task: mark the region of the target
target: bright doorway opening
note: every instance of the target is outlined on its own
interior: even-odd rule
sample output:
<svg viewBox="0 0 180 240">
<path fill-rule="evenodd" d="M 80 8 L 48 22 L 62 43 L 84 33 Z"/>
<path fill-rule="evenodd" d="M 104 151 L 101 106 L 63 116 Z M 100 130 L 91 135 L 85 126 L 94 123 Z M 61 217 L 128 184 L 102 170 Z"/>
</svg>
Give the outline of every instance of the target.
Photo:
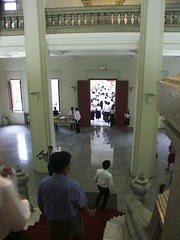
<svg viewBox="0 0 180 240">
<path fill-rule="evenodd" d="M 115 110 L 116 90 L 116 80 L 90 80 L 90 102 L 91 122 L 91 126 L 110 126 L 115 125 Z M 113 120 L 112 118 L 113 115 Z"/>
</svg>

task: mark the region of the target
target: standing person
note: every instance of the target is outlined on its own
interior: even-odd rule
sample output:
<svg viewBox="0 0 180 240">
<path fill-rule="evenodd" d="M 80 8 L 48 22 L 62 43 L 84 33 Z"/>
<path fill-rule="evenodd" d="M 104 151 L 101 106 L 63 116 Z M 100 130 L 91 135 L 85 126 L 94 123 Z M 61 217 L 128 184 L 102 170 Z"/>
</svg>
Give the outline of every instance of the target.
<svg viewBox="0 0 180 240">
<path fill-rule="evenodd" d="M 75 128 L 75 124 L 74 115 L 75 114 L 74 107 L 71 107 L 71 108 L 68 115 L 69 116 L 71 117 L 71 130 L 72 132 Z"/>
<path fill-rule="evenodd" d="M 104 162 L 103 160 L 102 167 L 103 167 L 102 169 L 98 169 L 95 175 L 95 181 L 97 184 L 98 190 L 99 188 L 99 193 L 96 199 L 95 203 L 95 207 L 97 208 L 102 197 L 103 197 L 103 200 L 101 206 L 101 210 L 104 210 L 108 201 L 110 193 L 110 187 L 112 187 L 114 185 L 113 182 L 112 174 L 111 173 L 110 174 L 108 170 L 111 164 L 109 160 L 105 160 Z"/>
<path fill-rule="evenodd" d="M 129 110 L 125 113 L 124 114 L 124 124 L 125 126 L 129 126 L 130 122 L 130 118 L 131 114 L 130 114 Z"/>
<path fill-rule="evenodd" d="M 50 162 L 50 158 L 53 152 L 53 146 L 49 145 L 51 146 L 48 146 L 46 155 L 45 155 L 44 159 L 47 163 L 48 173 L 49 171 L 49 176 L 52 176 L 53 172 Z"/>
<path fill-rule="evenodd" d="M 58 109 L 57 111 L 56 107 L 54 107 L 53 114 L 54 118 L 55 117 L 59 115 Z"/>
<path fill-rule="evenodd" d="M 80 209 L 86 213 L 87 215 L 92 216 L 95 214 L 95 210 L 90 210 L 87 205 L 87 199 L 79 183 L 73 179 L 69 178 L 67 175 L 69 174 L 71 166 L 70 160 L 71 158 L 71 154 L 67 152 L 63 151 L 53 153 L 50 160 L 51 161 L 54 173 L 53 176 L 44 178 L 40 184 L 38 190 L 38 204 L 41 211 L 46 218 L 47 218 L 50 232 L 51 240 L 69 240 L 67 239 L 76 240 L 83 240 L 83 229 L 82 220 L 78 213 L 78 209 Z"/>
<path fill-rule="evenodd" d="M 168 172 L 170 165 L 170 164 L 174 164 L 175 159 L 176 155 L 176 151 L 174 147 L 172 141 L 168 148 L 169 150 L 169 154 L 167 159 L 168 165 L 166 169 Z"/>
<path fill-rule="evenodd" d="M 28 220 L 30 216 L 30 206 L 28 200 L 22 198 L 22 196 L 18 195 L 17 194 L 15 186 L 13 179 L 15 179 L 15 172 L 12 168 L 8 167 L 3 167 L 0 172 L 0 239 L 9 240 L 23 240 L 27 239 L 24 234 L 22 230 Z"/>
<path fill-rule="evenodd" d="M 94 120 L 95 112 L 95 107 L 92 103 L 91 106 L 91 110 L 90 108 L 91 112 L 91 120 Z"/>
<path fill-rule="evenodd" d="M 113 104 L 110 111 L 110 125 L 111 127 L 115 125 L 115 105 Z"/>
<path fill-rule="evenodd" d="M 81 115 L 79 110 L 76 106 L 74 117 L 76 124 L 76 132 L 79 133 L 80 133 L 80 126 L 79 122 L 81 118 Z"/>
<path fill-rule="evenodd" d="M 98 119 L 98 121 L 101 117 L 101 107 L 99 103 L 98 102 L 96 109 L 96 119 Z"/>
</svg>

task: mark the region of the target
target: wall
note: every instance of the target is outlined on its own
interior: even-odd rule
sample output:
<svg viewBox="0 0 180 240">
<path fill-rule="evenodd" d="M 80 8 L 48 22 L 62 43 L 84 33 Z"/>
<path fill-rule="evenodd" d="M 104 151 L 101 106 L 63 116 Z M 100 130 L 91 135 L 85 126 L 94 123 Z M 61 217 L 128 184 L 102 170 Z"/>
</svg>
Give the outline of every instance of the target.
<svg viewBox="0 0 180 240">
<path fill-rule="evenodd" d="M 22 90 L 23 106 L 25 111 L 28 111 L 28 101 L 27 86 L 27 82 L 25 72 L 25 66 L 24 59 L 1 59 L 0 62 L 1 67 L 0 72 L 0 117 L 4 116 L 8 117 L 10 124 L 23 124 L 24 122 L 24 113 L 22 112 L 12 112 L 10 109 L 10 98 L 8 86 L 8 81 L 11 79 L 20 79 L 21 81 Z"/>
<path fill-rule="evenodd" d="M 90 78 L 90 77 L 95 78 L 116 78 L 119 80 L 129 80 L 129 87 L 135 87 L 136 85 L 135 78 L 136 80 L 137 57 L 124 56 L 120 57 L 110 57 L 102 56 L 100 57 L 80 57 L 58 58 L 51 58 L 49 67 L 51 71 L 51 77 L 58 78 L 60 79 L 61 93 L 60 91 L 61 98 L 62 110 L 62 114 L 67 114 L 71 106 L 77 106 L 77 88 L 74 91 L 71 87 L 77 87 L 77 83 L 78 80 L 86 80 Z M 0 118 L 3 114 L 9 118 L 11 124 L 20 124 L 24 123 L 23 113 L 13 113 L 9 108 L 9 99 L 7 85 L 8 79 L 11 78 L 20 77 L 22 81 L 22 88 L 23 102 L 25 111 L 28 111 L 28 99 L 27 82 L 25 70 L 25 59 L 21 58 L 22 59 L 0 59 L 0 63 L 1 67 L 0 72 Z M 163 66 L 162 70 L 170 75 L 170 76 L 180 72 L 180 58 L 170 57 L 163 57 Z M 130 110 L 131 114 L 131 126 L 133 125 L 134 117 L 135 89 L 129 89 L 128 106 Z M 107 70 L 102 71 L 99 68 L 100 65 L 107 65 Z"/>
<path fill-rule="evenodd" d="M 62 107 L 62 113 L 67 114 L 71 106 L 77 106 L 77 81 L 80 80 L 86 80 L 90 78 L 89 77 L 102 79 L 103 78 L 116 78 L 119 80 L 129 80 L 129 87 L 135 87 L 136 70 L 137 58 L 135 57 L 110 57 L 103 56 L 99 57 L 79 57 L 63 58 L 65 59 L 59 58 L 51 58 L 51 70 L 55 70 L 62 69 Z M 129 95 L 128 104 L 132 117 L 131 123 L 133 123 L 134 117 L 134 108 L 135 90 L 129 91 Z M 99 69 L 100 65 L 106 65 L 108 69 L 103 71 Z M 72 86 L 76 87 L 75 91 L 71 88 Z"/>
</svg>

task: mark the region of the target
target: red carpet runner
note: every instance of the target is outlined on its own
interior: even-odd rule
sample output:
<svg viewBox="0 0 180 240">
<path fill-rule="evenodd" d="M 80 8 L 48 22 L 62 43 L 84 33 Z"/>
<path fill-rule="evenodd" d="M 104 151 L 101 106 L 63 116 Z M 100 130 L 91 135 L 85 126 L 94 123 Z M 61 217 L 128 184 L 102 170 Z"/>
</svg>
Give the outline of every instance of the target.
<svg viewBox="0 0 180 240">
<path fill-rule="evenodd" d="M 114 216 L 122 215 L 124 214 L 120 212 L 115 210 L 108 209 L 103 211 L 97 210 L 96 214 L 94 217 L 90 217 L 83 215 L 84 226 L 85 234 L 85 240 L 103 240 L 103 235 L 105 226 L 107 221 Z M 45 219 L 41 216 L 40 221 L 33 226 L 29 227 L 26 232 L 29 239 L 30 240 L 50 240 L 47 223 Z"/>
</svg>

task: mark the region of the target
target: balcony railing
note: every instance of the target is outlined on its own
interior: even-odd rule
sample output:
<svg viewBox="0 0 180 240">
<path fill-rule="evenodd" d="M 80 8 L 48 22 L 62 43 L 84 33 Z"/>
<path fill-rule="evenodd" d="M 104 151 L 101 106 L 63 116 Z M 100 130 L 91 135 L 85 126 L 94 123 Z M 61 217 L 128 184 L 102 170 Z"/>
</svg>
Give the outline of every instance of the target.
<svg viewBox="0 0 180 240">
<path fill-rule="evenodd" d="M 45 10 L 46 18 L 46 30 L 47 34 L 62 33 L 102 32 L 136 32 L 140 30 L 140 5 L 126 5 L 122 6 L 108 6 L 90 7 L 68 8 L 50 8 Z M 24 22 L 23 13 L 22 9 L 17 11 L 2 11 L 0 15 L 0 35 L 24 35 Z M 167 4 L 166 6 L 165 21 L 165 32 L 180 32 L 180 4 Z"/>
<path fill-rule="evenodd" d="M 23 12 L 22 10 L 18 10 L 14 11 L 15 10 L 11 11 L 1 11 L 0 14 L 0 36 L 4 35 L 8 36 L 9 35 L 23 35 L 24 33 L 24 21 Z"/>
<path fill-rule="evenodd" d="M 70 8 L 58 9 L 46 9 L 46 15 L 47 33 L 67 33 L 72 32 L 70 33 L 77 32 L 119 32 L 124 31 L 129 32 L 135 32 L 139 31 L 140 23 L 140 5 L 135 5 L 133 6 L 118 6 L 88 7 L 74 8 L 68 9 Z"/>
</svg>

